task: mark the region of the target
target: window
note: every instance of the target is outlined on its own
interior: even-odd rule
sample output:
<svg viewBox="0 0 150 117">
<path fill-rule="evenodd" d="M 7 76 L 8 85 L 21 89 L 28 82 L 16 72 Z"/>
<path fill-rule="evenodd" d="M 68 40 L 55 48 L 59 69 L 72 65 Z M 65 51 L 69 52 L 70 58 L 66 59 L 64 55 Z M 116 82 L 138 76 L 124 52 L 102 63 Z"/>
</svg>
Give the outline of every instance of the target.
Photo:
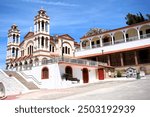
<svg viewBox="0 0 150 117">
<path fill-rule="evenodd" d="M 47 67 L 44 67 L 42 70 L 42 79 L 49 79 L 49 71 Z"/>
<path fill-rule="evenodd" d="M 42 41 L 41 44 L 43 48 L 44 46 L 44 37 L 42 37 Z"/>
<path fill-rule="evenodd" d="M 47 64 L 47 58 L 43 58 L 42 60 L 42 64 Z"/>
<path fill-rule="evenodd" d="M 68 54 L 70 54 L 70 48 L 68 48 Z"/>
<path fill-rule="evenodd" d="M 13 43 L 15 43 L 15 34 L 13 34 Z"/>
<path fill-rule="evenodd" d="M 63 53 L 68 54 L 70 54 L 70 47 L 69 49 L 66 45 L 64 48 L 63 46 L 63 51 L 62 49 Z"/>
<path fill-rule="evenodd" d="M 68 51 L 67 50 L 67 45 L 65 48 L 65 53 L 66 55 Z"/>
</svg>

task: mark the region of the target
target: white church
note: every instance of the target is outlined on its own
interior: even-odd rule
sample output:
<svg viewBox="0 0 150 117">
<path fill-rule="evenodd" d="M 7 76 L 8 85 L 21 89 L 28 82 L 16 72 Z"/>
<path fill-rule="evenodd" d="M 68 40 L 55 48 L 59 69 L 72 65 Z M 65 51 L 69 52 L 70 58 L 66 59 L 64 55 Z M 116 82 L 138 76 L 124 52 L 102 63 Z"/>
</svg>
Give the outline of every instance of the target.
<svg viewBox="0 0 150 117">
<path fill-rule="evenodd" d="M 50 36 L 50 17 L 46 13 L 45 9 L 40 9 L 37 14 L 34 18 L 34 32 L 31 31 L 26 34 L 22 42 L 20 42 L 20 31 L 17 25 L 13 24 L 8 32 L 7 54 L 6 59 L 6 70 L 0 70 L 0 77 L 4 76 L 10 79 L 14 78 L 16 80 L 14 82 L 19 84 L 22 89 L 30 90 L 42 88 L 64 88 L 82 84 L 89 83 L 97 81 L 115 77 L 115 71 L 119 69 L 122 74 L 127 68 L 132 67 L 139 71 L 143 71 L 147 74 L 150 74 L 150 25 L 150 21 L 148 21 L 128 26 L 112 30 L 104 30 L 95 28 L 91 30 L 82 37 L 79 44 L 68 34 Z M 12 85 L 14 83 L 9 83 Z M 0 81 L 3 81 L 2 78 Z"/>
</svg>

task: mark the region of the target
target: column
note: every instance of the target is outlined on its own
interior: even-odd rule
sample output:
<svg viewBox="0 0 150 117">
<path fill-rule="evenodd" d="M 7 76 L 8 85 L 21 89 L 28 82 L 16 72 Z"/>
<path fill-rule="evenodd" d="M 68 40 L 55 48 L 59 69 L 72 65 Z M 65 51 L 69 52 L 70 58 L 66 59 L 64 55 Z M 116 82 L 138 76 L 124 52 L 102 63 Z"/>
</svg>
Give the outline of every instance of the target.
<svg viewBox="0 0 150 117">
<path fill-rule="evenodd" d="M 103 44 L 102 39 L 100 35 L 100 45 L 102 48 Z"/>
<path fill-rule="evenodd" d="M 49 33 L 50 28 L 49 30 L 50 26 L 48 22 L 47 26 L 48 30 L 47 28 L 48 32 L 49 35 L 50 31 Z"/>
<path fill-rule="evenodd" d="M 41 49 L 41 37 L 39 37 L 39 49 Z"/>
<path fill-rule="evenodd" d="M 90 50 L 92 48 L 91 41 L 91 39 L 89 39 L 90 46 Z"/>
<path fill-rule="evenodd" d="M 46 38 L 44 38 L 44 48 L 46 48 Z"/>
<path fill-rule="evenodd" d="M 110 62 L 110 55 L 107 55 L 108 59 L 108 65 L 110 66 L 111 65 Z"/>
<path fill-rule="evenodd" d="M 17 39 L 15 34 L 15 43 L 17 43 Z"/>
<path fill-rule="evenodd" d="M 48 44 L 47 50 L 49 51 L 50 39 L 48 39 L 48 43 L 47 46 Z"/>
<path fill-rule="evenodd" d="M 46 23 L 45 21 L 44 23 L 44 30 L 42 31 L 46 32 L 46 29 L 45 31 L 46 28 L 45 27 L 47 26 L 45 25 Z"/>
<path fill-rule="evenodd" d="M 124 40 L 126 43 L 126 32 L 124 31 L 123 30 Z"/>
<path fill-rule="evenodd" d="M 139 31 L 141 30 L 137 29 L 138 37 L 139 40 L 140 38 L 140 32 Z"/>
<path fill-rule="evenodd" d="M 114 46 L 114 42 L 113 37 L 115 35 L 111 35 L 112 46 L 113 44 Z"/>
<path fill-rule="evenodd" d="M 37 51 L 38 49 L 38 38 L 35 38 L 35 45 Z"/>
<path fill-rule="evenodd" d="M 80 41 L 80 50 L 82 50 L 82 41 Z"/>
<path fill-rule="evenodd" d="M 18 38 L 18 42 L 20 45 L 20 34 Z"/>
<path fill-rule="evenodd" d="M 42 36 L 41 38 L 41 44 L 40 42 L 41 48 L 43 48 L 42 43 Z"/>
<path fill-rule="evenodd" d="M 39 23 L 37 21 L 37 33 L 39 30 Z"/>
<path fill-rule="evenodd" d="M 40 21 L 40 33 L 42 30 L 42 21 Z"/>
<path fill-rule="evenodd" d="M 137 53 L 135 50 L 134 54 L 135 60 L 135 65 L 138 65 Z"/>
<path fill-rule="evenodd" d="M 9 53 L 9 57 L 11 57 L 11 49 L 10 47 Z"/>
<path fill-rule="evenodd" d="M 123 58 L 123 54 L 121 53 L 120 53 L 121 65 L 122 66 L 124 66 Z"/>
</svg>

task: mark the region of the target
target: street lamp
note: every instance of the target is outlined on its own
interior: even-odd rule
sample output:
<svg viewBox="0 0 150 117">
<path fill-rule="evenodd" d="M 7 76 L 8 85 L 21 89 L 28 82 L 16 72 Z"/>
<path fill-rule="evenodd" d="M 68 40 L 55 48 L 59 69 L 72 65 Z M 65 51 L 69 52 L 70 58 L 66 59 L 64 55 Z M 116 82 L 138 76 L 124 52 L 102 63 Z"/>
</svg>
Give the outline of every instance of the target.
<svg viewBox="0 0 150 117">
<path fill-rule="evenodd" d="M 104 62 L 104 57 L 103 56 L 104 50 L 100 50 L 102 51 L 102 62 Z"/>
<path fill-rule="evenodd" d="M 63 45 L 64 43 L 62 38 L 61 41 L 61 46 L 62 58 L 62 62 L 64 59 L 64 52 Z"/>
</svg>

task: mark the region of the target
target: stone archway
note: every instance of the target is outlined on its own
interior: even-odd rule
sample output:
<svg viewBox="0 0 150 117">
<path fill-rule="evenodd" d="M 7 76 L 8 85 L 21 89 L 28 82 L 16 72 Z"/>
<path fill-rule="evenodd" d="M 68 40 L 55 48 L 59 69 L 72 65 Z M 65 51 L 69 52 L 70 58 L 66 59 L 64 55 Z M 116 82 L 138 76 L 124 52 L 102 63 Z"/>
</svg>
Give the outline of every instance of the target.
<svg viewBox="0 0 150 117">
<path fill-rule="evenodd" d="M 89 81 L 89 76 L 88 69 L 87 68 L 83 68 L 82 73 L 83 79 L 83 83 L 88 83 Z"/>
</svg>

